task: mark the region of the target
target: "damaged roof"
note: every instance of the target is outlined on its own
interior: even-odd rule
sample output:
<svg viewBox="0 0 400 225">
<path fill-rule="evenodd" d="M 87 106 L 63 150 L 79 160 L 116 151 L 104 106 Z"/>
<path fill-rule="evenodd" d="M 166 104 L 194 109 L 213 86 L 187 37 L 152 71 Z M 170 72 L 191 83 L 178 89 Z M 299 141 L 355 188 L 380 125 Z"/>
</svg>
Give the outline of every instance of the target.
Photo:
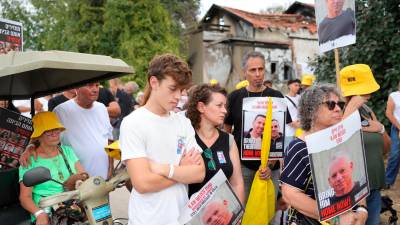
<svg viewBox="0 0 400 225">
<path fill-rule="evenodd" d="M 201 21 L 204 23 L 208 22 L 218 11 L 222 11 L 228 13 L 235 18 L 240 19 L 245 21 L 254 27 L 260 29 L 266 29 L 270 28 L 279 29 L 285 28 L 286 29 L 291 29 L 292 32 L 295 32 L 300 29 L 306 29 L 312 33 L 316 33 L 317 27 L 315 21 L 306 20 L 303 15 L 298 14 L 276 13 L 254 13 L 241 10 L 233 8 L 220 6 L 214 4 L 209 10 Z"/>
</svg>

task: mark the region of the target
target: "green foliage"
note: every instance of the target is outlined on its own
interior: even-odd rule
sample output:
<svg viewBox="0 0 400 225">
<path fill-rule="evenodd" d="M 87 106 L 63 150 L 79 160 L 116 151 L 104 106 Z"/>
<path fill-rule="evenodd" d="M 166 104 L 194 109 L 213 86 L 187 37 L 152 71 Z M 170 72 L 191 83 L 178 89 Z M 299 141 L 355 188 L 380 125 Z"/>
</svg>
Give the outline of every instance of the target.
<svg viewBox="0 0 400 225">
<path fill-rule="evenodd" d="M 180 1 L 176 0 L 58 0 L 47 1 L 39 0 L 0 0 L 0 17 L 19 21 L 24 24 L 24 33 L 25 47 L 34 50 L 59 50 L 108 55 L 122 59 L 135 68 L 135 74 L 124 78 L 126 80 L 135 80 L 142 88 L 146 81 L 147 67 L 150 60 L 157 54 L 168 52 L 183 55 L 179 52 L 184 52 L 187 45 L 183 35 L 185 27 L 195 22 L 195 17 L 198 12 L 199 0 Z"/>
<path fill-rule="evenodd" d="M 385 111 L 388 94 L 397 89 L 397 85 L 400 80 L 400 40 L 399 29 L 400 13 L 398 0 L 386 0 L 382 1 L 366 0 L 356 0 L 357 34 L 356 44 L 339 49 L 341 68 L 347 65 L 362 63 L 367 64 L 371 67 L 375 77 L 381 88 L 373 94 L 370 103 L 379 120 L 388 125 L 389 123 L 385 116 Z M 333 50 L 316 59 L 312 64 L 316 69 L 316 76 L 319 81 L 335 82 L 335 67 Z"/>
</svg>

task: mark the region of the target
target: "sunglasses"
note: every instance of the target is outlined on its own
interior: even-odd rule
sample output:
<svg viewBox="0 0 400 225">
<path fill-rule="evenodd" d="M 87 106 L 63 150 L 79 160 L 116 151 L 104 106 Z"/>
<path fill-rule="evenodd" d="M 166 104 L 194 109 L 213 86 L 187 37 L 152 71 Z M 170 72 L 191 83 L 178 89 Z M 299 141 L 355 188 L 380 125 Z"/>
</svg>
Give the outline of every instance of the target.
<svg viewBox="0 0 400 225">
<path fill-rule="evenodd" d="M 208 148 L 203 151 L 204 152 L 204 156 L 208 159 L 207 166 L 209 170 L 216 170 L 216 166 L 215 162 L 213 158 L 212 152 L 210 148 Z"/>
<path fill-rule="evenodd" d="M 52 129 L 54 130 L 49 130 L 44 132 L 45 135 L 48 136 L 52 136 L 57 135 L 61 133 L 61 129 Z"/>
<path fill-rule="evenodd" d="M 331 109 L 331 111 L 335 109 L 336 105 L 338 105 L 338 107 L 342 110 L 344 109 L 345 103 L 346 102 L 341 101 L 337 102 L 333 101 L 327 101 L 323 102 L 324 105 L 325 103 L 330 111 Z"/>
</svg>

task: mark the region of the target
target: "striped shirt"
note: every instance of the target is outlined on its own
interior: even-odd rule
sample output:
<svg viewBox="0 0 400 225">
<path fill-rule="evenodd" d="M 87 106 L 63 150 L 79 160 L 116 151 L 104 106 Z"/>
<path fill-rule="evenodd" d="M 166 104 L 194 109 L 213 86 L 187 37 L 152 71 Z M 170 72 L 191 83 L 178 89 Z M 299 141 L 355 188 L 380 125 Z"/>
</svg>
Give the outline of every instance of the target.
<svg viewBox="0 0 400 225">
<path fill-rule="evenodd" d="M 295 138 L 288 146 L 285 151 L 284 162 L 284 166 L 283 170 L 281 174 L 281 182 L 289 185 L 299 189 L 303 191 L 303 193 L 306 188 L 308 179 L 311 175 L 311 170 L 307 147 L 305 142 L 299 138 Z M 312 198 L 315 199 L 314 187 L 311 179 L 309 184 L 305 193 Z"/>
</svg>

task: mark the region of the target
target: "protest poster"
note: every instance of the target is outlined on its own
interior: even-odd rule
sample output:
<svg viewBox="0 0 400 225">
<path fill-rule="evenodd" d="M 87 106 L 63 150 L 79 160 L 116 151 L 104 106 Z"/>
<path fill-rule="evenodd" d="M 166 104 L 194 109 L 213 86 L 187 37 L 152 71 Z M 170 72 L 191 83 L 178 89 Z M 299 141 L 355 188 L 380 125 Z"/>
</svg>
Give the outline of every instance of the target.
<svg viewBox="0 0 400 225">
<path fill-rule="evenodd" d="M 193 194 L 185 207 L 181 212 L 181 216 L 179 218 L 179 223 L 187 225 L 208 225 L 212 224 L 231 225 L 235 225 L 240 224 L 244 211 L 243 207 L 234 192 L 225 175 L 222 170 L 219 170 L 197 193 Z"/>
<path fill-rule="evenodd" d="M 243 99 L 242 122 L 243 120 L 241 135 L 242 140 L 241 149 L 241 160 L 260 160 L 262 138 L 266 116 L 268 97 L 250 97 Z M 269 156 L 269 159 L 279 159 L 283 158 L 283 154 L 285 137 L 285 118 L 287 106 L 284 98 L 272 98 L 272 111 L 271 134 L 271 144 Z"/>
<path fill-rule="evenodd" d="M 356 29 L 355 6 L 355 0 L 337 0 L 333 1 L 329 0 L 315 0 L 315 11 L 318 34 L 320 52 L 323 53 L 333 49 L 346 46 L 352 44 L 356 43 Z"/>
<path fill-rule="evenodd" d="M 30 137 L 33 131 L 31 119 L 9 110 L 0 107 L 0 167 L 3 169 L 11 168 L 15 168 L 19 166 L 18 160 L 20 156 L 25 149 L 29 142 Z"/>
<path fill-rule="evenodd" d="M 12 50 L 15 51 L 22 51 L 23 49 L 23 27 L 22 23 L 5 19 L 0 18 L 0 54 L 4 54 Z"/>
<path fill-rule="evenodd" d="M 318 205 L 319 215 L 321 221 L 327 220 L 350 210 L 359 202 L 369 194 L 369 190 L 363 141 L 362 136 L 360 116 L 358 112 L 354 112 L 353 114 L 338 124 L 305 137 L 308 148 L 316 198 Z"/>
</svg>

